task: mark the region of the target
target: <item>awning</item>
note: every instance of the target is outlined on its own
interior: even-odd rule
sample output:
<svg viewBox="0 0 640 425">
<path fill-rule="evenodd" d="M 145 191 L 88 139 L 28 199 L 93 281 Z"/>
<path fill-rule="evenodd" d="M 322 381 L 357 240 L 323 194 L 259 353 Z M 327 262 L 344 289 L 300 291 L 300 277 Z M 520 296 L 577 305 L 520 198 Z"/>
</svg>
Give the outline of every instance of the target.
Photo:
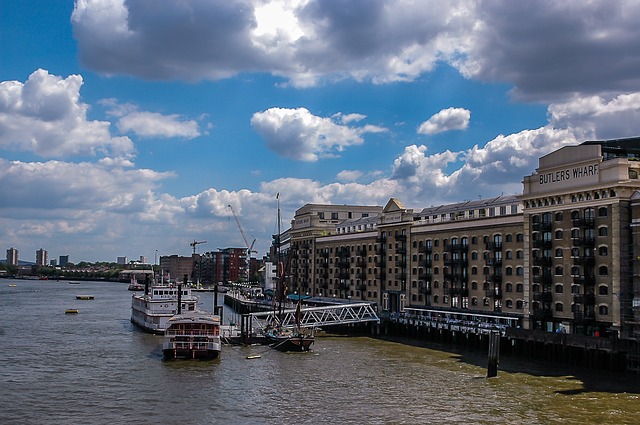
<svg viewBox="0 0 640 425">
<path fill-rule="evenodd" d="M 312 297 L 308 295 L 289 294 L 286 298 L 293 301 L 297 301 L 307 299 Z"/>
</svg>

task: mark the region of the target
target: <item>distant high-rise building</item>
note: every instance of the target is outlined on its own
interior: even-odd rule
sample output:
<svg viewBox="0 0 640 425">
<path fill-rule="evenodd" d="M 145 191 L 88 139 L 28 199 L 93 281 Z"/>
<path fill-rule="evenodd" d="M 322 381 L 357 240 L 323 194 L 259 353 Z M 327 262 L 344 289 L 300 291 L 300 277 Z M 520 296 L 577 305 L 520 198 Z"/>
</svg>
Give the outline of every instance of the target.
<svg viewBox="0 0 640 425">
<path fill-rule="evenodd" d="M 42 248 L 36 251 L 36 265 L 39 266 L 46 266 L 48 261 L 48 252 Z"/>
<path fill-rule="evenodd" d="M 56 267 L 57 265 L 57 260 L 55 259 L 51 259 L 50 264 L 51 267 Z"/>
<path fill-rule="evenodd" d="M 145 256 L 140 256 L 139 261 L 142 264 L 148 264 L 148 258 Z"/>
<path fill-rule="evenodd" d="M 117 264 L 124 265 L 128 264 L 127 263 L 127 257 L 125 256 L 123 257 L 117 257 Z"/>
<path fill-rule="evenodd" d="M 6 261 L 8 265 L 18 266 L 18 257 L 19 251 L 12 247 L 6 251 Z"/>
<path fill-rule="evenodd" d="M 64 256 L 59 256 L 59 265 L 62 267 L 66 266 L 69 262 L 69 256 L 67 255 L 62 255 Z"/>
</svg>

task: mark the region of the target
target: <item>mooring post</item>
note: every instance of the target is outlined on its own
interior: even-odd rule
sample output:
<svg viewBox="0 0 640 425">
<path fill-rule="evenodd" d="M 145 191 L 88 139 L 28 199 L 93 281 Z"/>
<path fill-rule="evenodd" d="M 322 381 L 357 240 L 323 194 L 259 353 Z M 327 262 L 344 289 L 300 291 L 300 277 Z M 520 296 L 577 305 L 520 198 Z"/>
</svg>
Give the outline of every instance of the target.
<svg viewBox="0 0 640 425">
<path fill-rule="evenodd" d="M 241 317 L 241 339 L 243 344 L 247 344 L 248 342 L 249 330 L 249 326 L 250 318 L 248 314 L 243 314 Z"/>
<path fill-rule="evenodd" d="M 489 338 L 488 368 L 487 371 L 487 378 L 496 377 L 497 375 L 497 371 L 499 358 L 500 342 L 500 333 L 497 331 L 491 331 Z"/>
</svg>

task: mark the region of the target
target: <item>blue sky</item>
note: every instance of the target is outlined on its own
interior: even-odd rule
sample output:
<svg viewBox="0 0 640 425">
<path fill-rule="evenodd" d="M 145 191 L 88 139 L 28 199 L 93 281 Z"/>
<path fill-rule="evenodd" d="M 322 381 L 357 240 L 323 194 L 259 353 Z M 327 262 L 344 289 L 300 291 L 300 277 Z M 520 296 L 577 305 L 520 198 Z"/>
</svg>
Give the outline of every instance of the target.
<svg viewBox="0 0 640 425">
<path fill-rule="evenodd" d="M 266 252 L 276 228 L 277 192 L 285 225 L 304 203 L 384 205 L 391 196 L 413 209 L 463 200 L 521 193 L 522 178 L 535 170 L 539 157 L 561 147 L 589 140 L 638 136 L 640 124 L 640 4 L 634 1 L 470 1 L 316 1 L 310 0 L 198 1 L 115 0 L 47 1 L 2 0 L 0 7 L 0 249 L 18 248 L 21 260 L 34 261 L 36 249 L 45 248 L 52 259 L 67 254 L 72 262 L 114 260 L 120 256 L 189 255 L 191 240 L 206 240 L 198 252 L 244 244 L 228 205 L 232 205 L 250 242 L 255 238 L 259 257 Z"/>
</svg>

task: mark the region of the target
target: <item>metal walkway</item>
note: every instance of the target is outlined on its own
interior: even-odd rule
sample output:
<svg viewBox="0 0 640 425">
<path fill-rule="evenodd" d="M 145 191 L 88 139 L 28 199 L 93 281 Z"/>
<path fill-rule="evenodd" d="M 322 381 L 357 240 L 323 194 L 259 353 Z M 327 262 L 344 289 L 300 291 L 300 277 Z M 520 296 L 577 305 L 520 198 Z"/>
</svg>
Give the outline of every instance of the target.
<svg viewBox="0 0 640 425">
<path fill-rule="evenodd" d="M 380 321 L 371 304 L 367 303 L 351 303 L 322 307 L 310 307 L 301 309 L 301 327 L 306 328 L 312 328 L 326 326 L 368 322 L 378 322 Z M 251 313 L 247 315 L 250 320 L 250 329 L 262 329 L 268 324 L 277 322 L 276 317 L 278 313 L 270 312 Z M 282 312 L 282 319 L 279 325 L 286 328 L 294 328 L 296 325 L 296 309 L 289 309 Z"/>
</svg>

